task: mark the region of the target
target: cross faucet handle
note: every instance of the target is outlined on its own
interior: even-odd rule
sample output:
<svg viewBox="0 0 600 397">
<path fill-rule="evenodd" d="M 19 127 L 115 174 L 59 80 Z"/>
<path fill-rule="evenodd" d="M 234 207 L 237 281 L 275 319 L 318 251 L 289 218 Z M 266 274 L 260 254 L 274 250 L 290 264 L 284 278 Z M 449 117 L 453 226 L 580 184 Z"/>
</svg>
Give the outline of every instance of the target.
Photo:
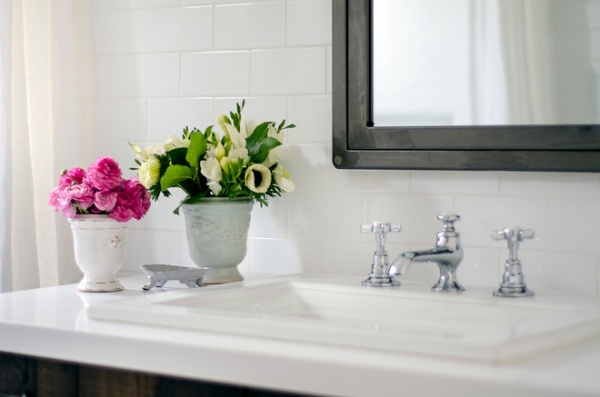
<svg viewBox="0 0 600 397">
<path fill-rule="evenodd" d="M 401 232 L 401 226 L 397 224 L 378 222 L 373 222 L 370 224 L 361 224 L 360 229 L 362 233 L 374 233 L 375 237 L 376 249 L 373 254 L 373 261 L 369 278 L 362 282 L 362 286 L 373 287 L 393 287 L 401 285 L 386 272 L 388 265 L 388 255 L 385 249 L 386 235 L 391 232 Z"/>
<path fill-rule="evenodd" d="M 532 229 L 523 229 L 519 227 L 509 227 L 501 230 L 496 230 L 492 232 L 491 236 L 493 240 L 502 240 L 504 239 L 508 241 L 509 255 L 509 259 L 514 261 L 518 260 L 517 258 L 518 254 L 519 242 L 520 242 L 526 239 L 533 239 L 535 235 L 535 231 Z"/>
<path fill-rule="evenodd" d="M 532 229 L 523 229 L 519 227 L 508 227 L 510 228 L 505 228 L 501 230 L 496 230 L 492 232 L 492 240 L 500 240 L 505 239 L 510 241 L 513 240 L 522 241 L 525 239 L 532 239 L 535 235 L 535 231 Z"/>
<path fill-rule="evenodd" d="M 442 213 L 437 215 L 438 220 L 442 221 L 443 223 L 442 230 L 445 231 L 449 232 L 453 232 L 455 231 L 454 226 L 454 222 L 458 221 L 461 219 L 460 215 L 452 213 Z"/>
<path fill-rule="evenodd" d="M 505 269 L 502 277 L 502 281 L 499 289 L 493 293 L 494 296 L 505 297 L 529 297 L 534 295 L 533 291 L 528 289 L 524 281 L 524 277 L 522 271 L 522 266 L 517 256 L 519 244 L 522 240 L 534 238 L 535 234 L 534 230 L 530 229 L 523 229 L 519 227 L 511 227 L 498 230 L 492 232 L 491 236 L 493 240 L 502 240 L 504 239 L 508 241 L 509 257 L 505 262 Z"/>
<path fill-rule="evenodd" d="M 366 233 L 381 233 L 386 234 L 390 232 L 401 232 L 401 226 L 397 224 L 386 223 L 378 222 L 373 222 L 370 224 L 361 224 L 361 232 Z"/>
</svg>

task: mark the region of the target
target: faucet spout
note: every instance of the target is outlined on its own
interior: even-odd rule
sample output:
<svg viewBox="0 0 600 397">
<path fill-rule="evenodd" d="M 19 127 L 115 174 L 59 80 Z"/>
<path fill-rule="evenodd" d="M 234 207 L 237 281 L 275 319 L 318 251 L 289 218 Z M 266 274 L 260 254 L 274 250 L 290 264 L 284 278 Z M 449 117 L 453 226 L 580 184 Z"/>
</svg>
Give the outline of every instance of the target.
<svg viewBox="0 0 600 397">
<path fill-rule="evenodd" d="M 459 233 L 454 230 L 453 222 L 459 220 L 461 216 L 450 214 L 441 214 L 437 217 L 444 222 L 442 229 L 437 235 L 437 239 L 436 246 L 429 250 L 405 252 L 400 256 L 410 263 L 432 262 L 438 265 L 440 276 L 437 282 L 431 289 L 435 291 L 464 291 L 464 287 L 456 280 L 456 271 L 463 258 L 463 250 L 460 241 Z M 397 273 L 397 267 L 390 267 L 389 271 L 393 273 Z"/>
</svg>

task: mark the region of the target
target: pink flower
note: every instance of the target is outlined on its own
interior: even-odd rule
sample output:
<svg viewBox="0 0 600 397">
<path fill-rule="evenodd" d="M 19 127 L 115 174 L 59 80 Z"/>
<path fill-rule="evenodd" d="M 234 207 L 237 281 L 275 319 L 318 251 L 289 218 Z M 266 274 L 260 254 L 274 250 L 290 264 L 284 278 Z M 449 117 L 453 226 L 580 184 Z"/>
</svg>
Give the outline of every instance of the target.
<svg viewBox="0 0 600 397">
<path fill-rule="evenodd" d="M 133 213 L 129 207 L 121 205 L 120 206 L 118 201 L 117 200 L 117 204 L 114 208 L 108 215 L 109 217 L 114 219 L 120 222 L 126 222 L 130 220 L 133 216 Z"/>
<path fill-rule="evenodd" d="M 135 178 L 131 178 L 122 182 L 118 190 L 116 204 L 108 216 L 121 222 L 129 221 L 132 218 L 139 220 L 146 214 L 150 207 L 151 203 L 151 198 L 150 194 L 142 184 Z"/>
<path fill-rule="evenodd" d="M 85 184 L 77 184 L 79 185 L 74 185 L 69 188 L 64 190 L 65 195 L 65 199 L 70 199 L 71 203 L 77 205 L 83 209 L 87 209 L 94 204 L 94 191 L 89 185 Z"/>
<path fill-rule="evenodd" d="M 73 217 L 77 213 L 78 209 L 86 210 L 92 206 L 94 202 L 94 192 L 87 184 L 75 185 L 70 185 L 60 184 L 50 193 L 49 204 L 54 206 L 55 210 L 60 212 L 67 217 Z"/>
<path fill-rule="evenodd" d="M 91 164 L 87 172 L 80 168 L 73 168 L 68 171 L 63 171 L 58 186 L 53 189 L 49 196 L 49 204 L 66 217 L 73 217 L 79 214 L 106 214 L 117 221 L 124 222 L 128 221 L 132 218 L 139 220 L 147 213 L 151 204 L 151 195 L 135 177 L 128 180 L 123 179 L 121 170 L 115 161 L 107 157 L 101 157 Z"/>
<path fill-rule="evenodd" d="M 72 183 L 81 184 L 86 176 L 85 170 L 81 168 L 73 168 L 66 172 L 63 176 L 62 172 L 59 184 L 71 185 Z"/>
<path fill-rule="evenodd" d="M 63 192 L 69 188 L 65 185 L 59 185 L 50 193 L 49 204 L 55 208 L 55 211 L 60 212 L 63 216 L 67 217 L 71 217 L 75 216 L 77 212 L 77 208 L 71 204 L 71 200 L 64 197 L 68 196 Z"/>
<path fill-rule="evenodd" d="M 139 220 L 146 214 L 149 209 L 151 205 L 151 196 L 147 189 L 135 178 L 131 178 L 131 179 L 124 182 L 125 188 L 128 192 L 129 196 L 132 198 L 131 203 L 131 208 L 135 219 Z"/>
<path fill-rule="evenodd" d="M 109 212 L 114 208 L 117 202 L 117 198 L 118 194 L 117 191 L 100 190 L 100 191 L 95 192 L 94 198 L 94 207 L 100 212 L 105 211 Z"/>
<path fill-rule="evenodd" d="M 91 186 L 97 190 L 112 190 L 118 187 L 122 180 L 122 173 L 117 162 L 109 157 L 100 157 L 90 165 L 87 173 L 86 180 Z"/>
</svg>

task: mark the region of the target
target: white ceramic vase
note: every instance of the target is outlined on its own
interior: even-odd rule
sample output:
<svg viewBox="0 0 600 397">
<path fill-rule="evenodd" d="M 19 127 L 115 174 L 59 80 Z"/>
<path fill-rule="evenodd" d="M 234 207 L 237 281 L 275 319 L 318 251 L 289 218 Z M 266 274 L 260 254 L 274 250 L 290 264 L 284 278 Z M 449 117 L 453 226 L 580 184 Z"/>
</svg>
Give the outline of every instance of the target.
<svg viewBox="0 0 600 397">
<path fill-rule="evenodd" d="M 219 284 L 244 280 L 237 266 L 243 261 L 247 253 L 248 235 L 252 210 L 254 203 L 251 199 L 207 198 L 193 204 L 183 205 L 182 209 L 186 224 L 186 235 L 191 259 L 198 267 L 210 269 L 204 277 L 203 282 L 209 284 Z"/>
<path fill-rule="evenodd" d="M 109 292 L 122 291 L 123 287 L 116 275 L 122 266 L 124 259 L 125 233 L 127 226 L 127 222 L 119 222 L 105 215 L 78 215 L 69 219 L 73 235 L 75 258 L 77 265 L 84 275 L 77 287 L 78 291 L 89 292 Z"/>
</svg>

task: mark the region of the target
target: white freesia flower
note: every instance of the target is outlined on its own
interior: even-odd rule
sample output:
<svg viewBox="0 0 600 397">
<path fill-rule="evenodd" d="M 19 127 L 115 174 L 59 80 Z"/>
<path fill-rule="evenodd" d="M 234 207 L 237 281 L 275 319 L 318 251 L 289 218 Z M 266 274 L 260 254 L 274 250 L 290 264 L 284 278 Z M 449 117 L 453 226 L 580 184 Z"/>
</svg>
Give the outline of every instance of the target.
<svg viewBox="0 0 600 397">
<path fill-rule="evenodd" d="M 222 178 L 222 171 L 219 162 L 216 158 L 207 158 L 209 159 L 200 162 L 201 173 L 207 178 L 208 182 L 207 184 L 211 191 L 216 195 L 218 195 L 222 188 L 219 183 Z"/>
<path fill-rule="evenodd" d="M 146 147 L 143 150 L 138 144 L 130 144 L 130 145 L 136 154 L 139 159 L 144 162 L 150 158 L 156 155 L 161 155 L 165 154 L 165 150 L 163 145 L 159 144 Z"/>
<path fill-rule="evenodd" d="M 231 141 L 233 149 L 241 148 L 245 148 L 246 146 L 246 137 L 240 132 L 235 129 L 235 127 L 229 124 L 225 124 L 226 128 L 228 132 L 227 136 L 228 135 Z"/>
<path fill-rule="evenodd" d="M 218 143 L 217 147 L 216 147 L 214 155 L 215 155 L 216 159 L 220 161 L 222 159 L 225 157 L 226 153 L 225 147 L 220 143 Z"/>
<path fill-rule="evenodd" d="M 229 124 L 226 121 L 226 116 L 222 114 L 220 115 L 218 115 L 216 119 L 218 125 L 219 125 L 226 136 L 229 136 L 227 127 L 225 127 Z"/>
<path fill-rule="evenodd" d="M 272 149 L 269 153 L 267 158 L 263 164 L 268 167 L 270 167 L 274 164 L 279 162 L 280 156 L 281 146 Z M 267 136 L 277 139 L 279 142 L 283 143 L 283 132 L 278 132 L 273 123 L 269 125 Z"/>
<path fill-rule="evenodd" d="M 149 188 L 158 182 L 160 178 L 160 162 L 155 156 L 151 156 L 144 162 L 140 166 L 138 173 L 138 178 L 140 182 L 144 187 Z"/>
<path fill-rule="evenodd" d="M 246 138 L 252 134 L 259 123 L 258 123 L 254 120 L 248 120 L 242 125 L 243 131 L 244 129 L 243 133 Z"/>
<path fill-rule="evenodd" d="M 168 139 L 164 144 L 164 148 L 165 152 L 167 152 L 176 148 L 180 148 L 184 147 L 189 148 L 190 143 L 190 139 L 183 139 L 176 135 L 170 135 Z"/>
<path fill-rule="evenodd" d="M 238 149 L 233 149 L 229 151 L 228 157 L 232 159 L 237 161 L 237 159 L 241 158 L 245 161 L 247 160 L 249 156 L 248 154 L 248 150 L 244 148 L 236 148 Z"/>
<path fill-rule="evenodd" d="M 283 166 L 279 165 L 273 170 L 273 175 L 275 180 L 277 184 L 283 191 L 288 192 L 293 192 L 295 189 L 295 183 L 291 180 L 291 176 L 289 172 Z"/>
<path fill-rule="evenodd" d="M 248 188 L 252 191 L 256 193 L 266 193 L 271 183 L 271 173 L 268 168 L 261 164 L 253 164 L 246 169 L 245 176 L 245 183 Z"/>
<path fill-rule="evenodd" d="M 156 200 L 161 196 L 169 196 L 171 189 L 181 189 L 186 195 L 183 204 L 195 203 L 201 198 L 214 196 L 234 198 L 243 197 L 258 202 L 262 205 L 268 205 L 268 199 L 294 190 L 295 186 L 291 179 L 288 171 L 280 165 L 279 156 L 281 149 L 278 144 L 284 141 L 283 131 L 295 127 L 293 124 L 266 122 L 243 118 L 241 113 L 246 101 L 242 101 L 232 112 L 217 116 L 215 126 L 210 126 L 203 130 L 185 127 L 181 135 L 171 135 L 162 143 L 144 148 L 134 144 L 130 144 L 135 153 L 139 180 L 150 191 L 152 199 Z M 259 134 L 248 140 L 257 130 L 258 126 L 262 127 Z"/>
</svg>

